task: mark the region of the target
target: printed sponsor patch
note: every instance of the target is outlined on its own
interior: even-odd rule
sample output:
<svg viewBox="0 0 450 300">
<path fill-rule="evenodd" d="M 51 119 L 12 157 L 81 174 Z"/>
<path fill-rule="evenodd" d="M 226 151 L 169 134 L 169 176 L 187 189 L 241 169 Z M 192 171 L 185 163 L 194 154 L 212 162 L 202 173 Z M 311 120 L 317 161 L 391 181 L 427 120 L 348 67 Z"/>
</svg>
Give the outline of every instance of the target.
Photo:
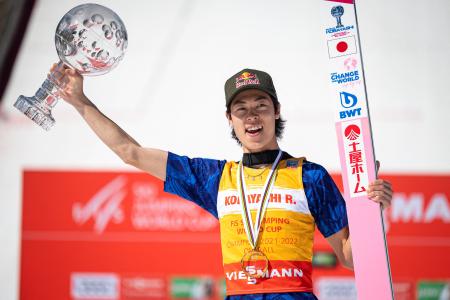
<svg viewBox="0 0 450 300">
<path fill-rule="evenodd" d="M 236 88 L 240 88 L 239 87 L 251 84 L 254 85 L 259 85 L 260 83 L 260 82 L 256 74 L 248 72 L 243 72 L 241 75 L 236 78 Z"/>
<path fill-rule="evenodd" d="M 351 198 L 366 195 L 369 182 L 367 171 L 367 162 L 363 135 L 362 137 L 361 122 L 358 120 L 354 120 L 349 122 L 343 123 L 343 128 L 342 126 L 343 134 L 348 141 L 344 140 L 345 146 L 344 150 L 345 154 L 347 172 L 348 176 L 350 195 Z"/>
<path fill-rule="evenodd" d="M 257 284 L 263 285 L 265 290 L 275 292 L 280 291 L 283 287 L 287 287 L 305 291 L 312 291 L 312 282 L 310 274 L 311 274 L 312 264 L 306 261 L 289 261 L 271 260 L 271 265 L 269 269 L 264 272 L 248 267 L 246 271 L 250 274 L 258 274 L 259 278 L 254 278 L 249 276 L 242 270 L 241 263 L 224 264 L 224 268 L 227 285 L 228 295 L 240 294 L 245 294 L 254 290 L 254 285 Z"/>
<path fill-rule="evenodd" d="M 282 209 L 294 212 L 304 213 L 310 215 L 310 213 L 304 190 L 282 189 L 275 187 L 270 194 L 268 200 L 271 209 Z M 241 209 L 240 198 L 235 190 L 225 190 L 219 192 L 217 201 L 219 217 L 230 214 L 240 213 Z M 248 207 L 252 210 L 256 210 L 261 200 L 262 189 L 254 189 L 247 195 L 246 195 Z"/>
</svg>

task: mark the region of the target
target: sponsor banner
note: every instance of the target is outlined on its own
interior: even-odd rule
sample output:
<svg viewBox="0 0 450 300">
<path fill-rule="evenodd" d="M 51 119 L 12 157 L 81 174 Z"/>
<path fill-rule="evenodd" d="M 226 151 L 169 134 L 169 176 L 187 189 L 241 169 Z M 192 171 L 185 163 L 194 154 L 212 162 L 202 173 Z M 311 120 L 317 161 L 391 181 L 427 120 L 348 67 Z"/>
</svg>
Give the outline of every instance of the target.
<svg viewBox="0 0 450 300">
<path fill-rule="evenodd" d="M 122 276 L 121 283 L 121 299 L 167 299 L 167 281 L 164 277 L 158 276 L 145 275 L 136 274 L 132 276 L 126 274 Z"/>
<path fill-rule="evenodd" d="M 427 246 L 437 245 L 446 246 L 450 246 L 450 236 L 443 234 L 449 231 L 450 227 L 450 194 L 446 185 L 450 183 L 448 176 L 415 176 L 411 175 L 392 180 L 397 184 L 393 185 L 398 192 L 394 193 L 392 201 L 391 207 L 385 211 L 387 228 L 387 232 L 391 235 L 395 235 L 410 236 L 409 244 L 404 240 L 404 245 Z M 411 238 L 414 236 L 424 238 L 420 244 Z M 420 187 L 410 192 L 402 192 L 410 189 L 415 186 Z M 447 240 L 438 240 L 446 236 Z M 428 244 L 426 238 L 430 239 L 430 244 Z M 393 241 L 400 245 L 401 241 Z M 431 238 L 438 238 L 432 242 Z"/>
<path fill-rule="evenodd" d="M 418 283 L 417 290 L 418 300 L 441 300 L 450 299 L 450 290 L 449 288 L 450 284 L 450 280 L 448 281 L 421 281 Z"/>
<path fill-rule="evenodd" d="M 170 295 L 172 299 L 210 299 L 214 295 L 215 283 L 213 279 L 207 277 L 203 278 L 191 277 L 175 277 L 171 279 L 170 291 L 171 289 Z"/>
<path fill-rule="evenodd" d="M 413 281 L 407 281 L 403 280 L 401 281 L 394 281 L 393 284 L 394 290 L 395 300 L 407 300 L 416 299 L 415 294 L 415 285 Z"/>
<path fill-rule="evenodd" d="M 103 299 L 114 300 L 119 299 L 120 295 L 120 280 L 118 274 L 108 273 L 71 273 L 71 293 L 72 299 Z"/>
<path fill-rule="evenodd" d="M 97 296 L 118 299 L 149 299 L 151 293 L 153 298 L 167 299 L 169 289 L 167 277 L 171 274 L 195 276 L 200 277 L 206 274 L 215 278 L 223 278 L 221 261 L 219 227 L 215 218 L 193 203 L 163 192 L 162 181 L 143 173 L 125 172 L 26 171 L 23 178 L 22 233 L 20 289 L 21 299 L 82 299 L 93 294 L 92 286 L 100 286 Z M 220 299 L 216 290 L 213 299 Z M 116 276 L 103 276 L 112 273 Z M 47 186 L 50 181 L 53 187 Z"/>
<path fill-rule="evenodd" d="M 68 171 L 25 171 L 23 177 L 22 230 L 20 273 L 20 299 L 44 299 L 48 300 L 71 299 L 106 299 L 171 299 L 173 291 L 183 292 L 183 287 L 172 288 L 172 284 L 179 284 L 172 278 L 196 278 L 197 282 L 208 278 L 213 280 L 213 295 L 203 299 L 224 299 L 225 279 L 221 258 L 218 225 L 212 226 L 208 214 L 190 202 L 164 193 L 160 181 L 146 174 L 131 172 L 84 172 Z M 392 174 L 380 176 L 392 182 L 395 191 L 391 207 L 384 212 L 396 299 L 414 299 L 421 286 L 421 295 L 438 294 L 435 287 L 426 282 L 448 282 L 450 271 L 445 266 L 450 266 L 450 236 L 450 175 L 416 175 Z M 316 231 L 314 246 L 315 250 L 313 279 L 316 294 L 320 293 L 318 284 L 323 277 L 352 277 L 353 273 L 337 263 L 333 268 L 332 250 L 322 235 Z M 262 241 L 267 248 L 274 243 L 292 243 L 292 239 L 279 240 L 274 231 L 273 236 Z M 286 226 L 285 218 L 267 218 L 264 226 Z M 269 275 L 277 280 L 285 280 L 290 271 L 277 270 Z M 238 266 L 227 275 L 231 278 L 239 278 L 241 271 Z M 332 174 L 334 180 L 342 188 L 340 174 Z M 248 279 L 237 279 L 241 284 L 247 285 Z M 133 222 L 137 214 L 142 222 Z M 224 247 L 241 247 L 233 244 Z M 48 188 L 48 182 L 52 182 L 52 188 Z"/>
<path fill-rule="evenodd" d="M 414 284 L 414 289 L 420 279 L 437 280 L 450 279 L 450 268 L 443 266 L 450 266 L 450 234 L 450 175 L 397 175 L 385 176 L 381 175 L 380 178 L 385 178 L 393 183 L 394 193 L 391 207 L 384 212 L 393 280 L 397 278 L 402 281 L 406 279 Z"/>
<path fill-rule="evenodd" d="M 313 255 L 313 259 L 312 262 L 313 268 L 326 268 L 331 269 L 336 268 L 337 264 L 338 264 L 337 259 L 337 258 L 334 252 L 330 251 L 315 251 Z"/>
<path fill-rule="evenodd" d="M 196 205 L 170 194 L 162 193 L 162 181 L 137 173 L 125 173 L 67 172 L 45 172 L 34 171 L 27 173 L 27 179 L 31 182 L 29 188 L 34 194 L 25 194 L 23 198 L 41 198 L 45 208 L 37 208 L 33 203 L 29 203 L 30 208 L 25 207 L 24 214 L 24 229 L 25 237 L 52 229 L 55 223 L 62 230 L 76 234 L 93 234 L 100 239 L 105 236 L 104 232 L 115 233 L 134 231 L 146 233 L 163 231 L 170 232 L 203 232 L 218 231 L 218 222 L 214 217 Z M 47 183 L 42 181 L 42 177 L 60 183 L 49 191 Z M 32 209 L 37 209 L 47 216 L 45 219 L 34 215 Z M 83 180 L 76 185 L 72 183 Z M 66 199 L 63 203 L 58 199 Z"/>
<path fill-rule="evenodd" d="M 348 277 L 321 277 L 315 284 L 317 285 L 316 292 L 318 298 L 322 300 L 358 300 L 357 295 L 355 283 L 354 278 Z"/>
</svg>

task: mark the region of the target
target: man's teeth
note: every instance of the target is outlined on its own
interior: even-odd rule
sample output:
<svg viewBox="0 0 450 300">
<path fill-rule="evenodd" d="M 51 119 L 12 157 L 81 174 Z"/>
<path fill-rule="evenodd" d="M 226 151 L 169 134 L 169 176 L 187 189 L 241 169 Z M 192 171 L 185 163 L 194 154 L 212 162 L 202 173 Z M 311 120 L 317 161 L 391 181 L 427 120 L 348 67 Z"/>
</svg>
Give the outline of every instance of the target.
<svg viewBox="0 0 450 300">
<path fill-rule="evenodd" d="M 247 128 L 247 131 L 254 131 L 262 129 L 262 126 L 253 126 L 255 127 L 251 127 Z"/>
</svg>

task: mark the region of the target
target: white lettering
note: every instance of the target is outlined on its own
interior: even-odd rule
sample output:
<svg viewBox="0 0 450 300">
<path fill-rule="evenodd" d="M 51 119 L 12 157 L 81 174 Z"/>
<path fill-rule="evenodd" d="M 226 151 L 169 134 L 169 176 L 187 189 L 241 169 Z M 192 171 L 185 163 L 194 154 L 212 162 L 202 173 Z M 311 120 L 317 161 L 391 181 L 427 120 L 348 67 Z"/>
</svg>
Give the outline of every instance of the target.
<svg viewBox="0 0 450 300">
<path fill-rule="evenodd" d="M 236 280 L 237 278 L 236 272 L 232 272 L 230 273 L 226 272 L 226 276 L 228 280 Z"/>
<path fill-rule="evenodd" d="M 269 278 L 269 272 L 267 269 L 264 273 L 262 270 L 257 270 L 257 275 L 261 278 Z"/>
<path fill-rule="evenodd" d="M 300 269 L 290 268 L 286 268 L 267 270 L 263 272 L 262 270 L 256 269 L 252 266 L 247 266 L 246 269 L 247 273 L 251 276 L 249 276 L 243 271 L 226 272 L 226 276 L 227 280 L 247 280 L 248 284 L 252 284 L 257 283 L 252 276 L 256 274 L 255 278 L 263 278 L 286 277 L 303 277 L 303 271 Z"/>
<path fill-rule="evenodd" d="M 257 282 L 256 278 L 250 277 L 248 277 L 247 282 L 247 284 L 256 284 Z"/>
<path fill-rule="evenodd" d="M 253 266 L 248 266 L 247 265 L 246 270 L 249 275 L 253 275 L 256 274 L 256 268 Z"/>
<path fill-rule="evenodd" d="M 423 194 L 414 193 L 410 195 L 408 200 L 406 195 L 402 193 L 396 193 L 393 197 L 392 203 L 391 218 L 393 222 L 403 221 L 404 222 L 410 222 L 411 220 L 414 222 L 418 222 L 422 219 L 423 207 Z"/>
<path fill-rule="evenodd" d="M 449 223 L 450 221 L 450 209 L 449 205 L 448 200 L 444 194 L 435 194 L 431 199 L 430 203 L 425 213 L 424 220 L 425 223 L 429 223 L 434 221 L 438 219 L 440 219 L 445 223 Z"/>
<path fill-rule="evenodd" d="M 392 204 L 390 214 L 390 220 L 393 222 L 402 222 L 406 223 L 410 222 L 417 223 L 429 223 L 440 220 L 445 223 L 450 223 L 450 205 L 446 195 L 442 193 L 434 194 L 425 207 L 424 195 L 421 193 L 413 193 L 407 196 L 405 193 L 395 193 L 392 200 Z"/>
<path fill-rule="evenodd" d="M 294 269 L 294 277 L 303 277 L 303 273 L 301 269 Z"/>
<path fill-rule="evenodd" d="M 273 269 L 271 272 L 270 276 L 271 278 L 276 277 L 281 277 L 281 276 L 278 270 L 277 269 Z"/>
<path fill-rule="evenodd" d="M 245 280 L 247 277 L 245 273 L 243 271 L 239 271 L 238 275 L 238 279 Z"/>
<path fill-rule="evenodd" d="M 282 277 L 292 277 L 292 269 L 282 269 Z"/>
</svg>

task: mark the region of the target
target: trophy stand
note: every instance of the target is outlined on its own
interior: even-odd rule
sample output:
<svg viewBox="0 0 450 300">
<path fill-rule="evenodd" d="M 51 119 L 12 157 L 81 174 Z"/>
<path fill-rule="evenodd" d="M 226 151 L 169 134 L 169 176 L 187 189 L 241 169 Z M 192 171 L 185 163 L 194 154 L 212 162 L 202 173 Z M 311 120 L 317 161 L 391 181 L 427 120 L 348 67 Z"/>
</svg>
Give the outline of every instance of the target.
<svg viewBox="0 0 450 300">
<path fill-rule="evenodd" d="M 48 77 L 37 91 L 34 96 L 28 97 L 20 95 L 14 104 L 14 106 L 37 124 L 44 129 L 48 131 L 54 125 L 55 121 L 51 113 L 51 109 L 55 106 L 58 101 L 59 97 L 58 93 L 60 89 L 62 89 L 65 83 L 63 80 L 64 74 L 64 65 L 60 60 L 55 70 L 48 75 Z"/>
</svg>

